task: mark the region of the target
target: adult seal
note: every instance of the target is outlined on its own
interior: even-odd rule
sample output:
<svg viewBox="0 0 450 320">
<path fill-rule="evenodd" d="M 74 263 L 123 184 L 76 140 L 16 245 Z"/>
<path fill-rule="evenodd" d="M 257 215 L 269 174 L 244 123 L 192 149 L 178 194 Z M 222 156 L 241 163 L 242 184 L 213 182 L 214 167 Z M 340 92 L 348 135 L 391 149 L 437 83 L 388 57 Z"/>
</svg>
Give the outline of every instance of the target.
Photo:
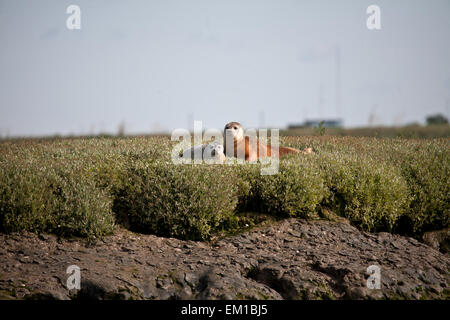
<svg viewBox="0 0 450 320">
<path fill-rule="evenodd" d="M 253 162 L 264 156 L 271 157 L 274 152 L 272 146 L 261 142 L 256 136 L 254 139 L 244 135 L 244 130 L 242 126 L 239 122 L 230 122 L 225 125 L 224 132 L 224 152 L 226 156 L 240 157 L 244 157 L 246 161 Z M 290 154 L 297 154 L 299 153 L 308 154 L 312 153 L 312 148 L 307 148 L 303 151 L 293 148 L 279 146 L 278 155 L 281 157 Z M 227 147 L 233 146 L 234 150 L 227 150 Z M 234 142 L 230 143 L 226 140 L 232 138 Z"/>
</svg>

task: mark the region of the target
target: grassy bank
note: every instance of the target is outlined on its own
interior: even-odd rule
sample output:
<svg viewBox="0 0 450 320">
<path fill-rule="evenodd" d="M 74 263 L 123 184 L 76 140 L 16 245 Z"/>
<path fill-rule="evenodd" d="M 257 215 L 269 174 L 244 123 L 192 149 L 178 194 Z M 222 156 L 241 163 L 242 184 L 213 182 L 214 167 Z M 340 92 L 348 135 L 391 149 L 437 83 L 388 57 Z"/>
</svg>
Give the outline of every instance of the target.
<svg viewBox="0 0 450 320">
<path fill-rule="evenodd" d="M 169 158 L 173 143 L 166 137 L 47 139 L 22 139 L 0 141 L 0 228 L 2 232 L 28 231 L 53 233 L 63 236 L 80 236 L 92 239 L 111 233 L 116 225 L 120 223 L 135 231 L 188 239 L 203 240 L 220 231 L 231 232 L 242 224 L 240 212 L 259 212 L 282 217 L 295 216 L 309 218 L 323 217 L 325 212 L 331 211 L 350 220 L 352 224 L 364 230 L 394 232 L 418 236 L 426 231 L 448 227 L 450 214 L 450 139 L 400 139 L 315 136 L 302 137 L 283 137 L 280 144 L 300 148 L 311 146 L 316 152 L 312 155 L 291 156 L 281 159 L 279 175 L 261 176 L 258 165 L 173 165 Z"/>
</svg>

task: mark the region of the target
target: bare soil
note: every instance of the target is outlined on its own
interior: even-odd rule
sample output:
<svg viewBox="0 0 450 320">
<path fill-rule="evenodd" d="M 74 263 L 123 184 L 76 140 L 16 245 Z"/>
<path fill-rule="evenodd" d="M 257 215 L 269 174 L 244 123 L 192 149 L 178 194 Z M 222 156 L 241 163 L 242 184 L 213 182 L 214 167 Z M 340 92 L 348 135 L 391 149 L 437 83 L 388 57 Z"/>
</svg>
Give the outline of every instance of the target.
<svg viewBox="0 0 450 320">
<path fill-rule="evenodd" d="M 450 259 L 448 255 L 412 238 L 386 233 L 373 234 L 360 231 L 346 222 L 310 221 L 292 218 L 256 228 L 238 235 L 230 236 L 207 243 L 181 240 L 133 233 L 121 227 L 115 234 L 93 244 L 87 244 L 81 239 L 59 239 L 52 235 L 18 234 L 0 235 L 0 299 L 387 299 L 448 299 Z M 69 276 L 66 272 L 69 265 L 78 265 L 81 270 L 81 290 L 67 290 L 66 281 Z M 367 287 L 367 268 L 372 265 L 379 266 L 381 275 L 381 289 L 371 289 Z"/>
</svg>

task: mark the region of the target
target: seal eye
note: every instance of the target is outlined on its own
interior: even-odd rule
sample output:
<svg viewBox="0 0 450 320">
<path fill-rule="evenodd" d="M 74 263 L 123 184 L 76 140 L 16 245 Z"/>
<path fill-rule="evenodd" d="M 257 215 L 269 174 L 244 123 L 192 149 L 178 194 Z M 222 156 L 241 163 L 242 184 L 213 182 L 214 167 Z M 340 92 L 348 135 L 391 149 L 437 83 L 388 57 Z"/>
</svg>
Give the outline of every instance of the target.
<svg viewBox="0 0 450 320">
<path fill-rule="evenodd" d="M 232 128 L 236 130 L 237 130 L 237 129 L 236 125 L 235 127 Z"/>
</svg>

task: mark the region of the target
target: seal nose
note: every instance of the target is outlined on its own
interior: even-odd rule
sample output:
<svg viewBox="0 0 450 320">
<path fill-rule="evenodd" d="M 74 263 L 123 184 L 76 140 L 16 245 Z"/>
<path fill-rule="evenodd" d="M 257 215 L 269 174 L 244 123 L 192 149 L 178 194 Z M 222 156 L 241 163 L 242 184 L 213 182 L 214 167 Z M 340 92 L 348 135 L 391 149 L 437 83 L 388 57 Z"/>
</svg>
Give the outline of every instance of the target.
<svg viewBox="0 0 450 320">
<path fill-rule="evenodd" d="M 214 156 L 216 155 L 216 150 L 212 150 L 211 155 Z"/>
</svg>

